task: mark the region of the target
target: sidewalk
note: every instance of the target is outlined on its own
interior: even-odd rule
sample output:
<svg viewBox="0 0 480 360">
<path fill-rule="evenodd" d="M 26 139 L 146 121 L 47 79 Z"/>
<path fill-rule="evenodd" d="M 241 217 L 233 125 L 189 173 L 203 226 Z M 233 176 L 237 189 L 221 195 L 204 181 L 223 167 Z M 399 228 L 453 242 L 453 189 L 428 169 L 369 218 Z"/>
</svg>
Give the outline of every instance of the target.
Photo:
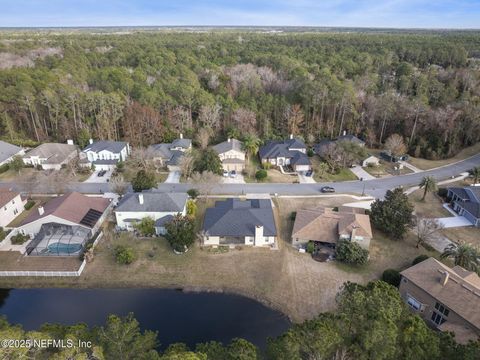
<svg viewBox="0 0 480 360">
<path fill-rule="evenodd" d="M 415 173 L 424 172 L 424 170 L 422 170 L 409 163 L 405 161 L 399 161 L 399 163 L 403 165 L 405 167 L 411 170 Z"/>
</svg>

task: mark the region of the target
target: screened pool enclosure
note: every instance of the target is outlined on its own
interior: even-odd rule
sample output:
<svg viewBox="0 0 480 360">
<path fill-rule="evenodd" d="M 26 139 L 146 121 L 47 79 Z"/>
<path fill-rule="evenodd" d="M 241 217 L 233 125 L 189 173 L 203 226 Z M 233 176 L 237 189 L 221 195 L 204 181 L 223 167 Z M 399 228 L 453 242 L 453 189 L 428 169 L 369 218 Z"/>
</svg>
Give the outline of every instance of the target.
<svg viewBox="0 0 480 360">
<path fill-rule="evenodd" d="M 79 256 L 83 251 L 85 244 L 89 240 L 91 233 L 89 229 L 79 226 L 74 226 L 56 223 L 48 223 L 42 225 L 39 232 L 26 248 L 27 254 L 31 256 Z"/>
</svg>

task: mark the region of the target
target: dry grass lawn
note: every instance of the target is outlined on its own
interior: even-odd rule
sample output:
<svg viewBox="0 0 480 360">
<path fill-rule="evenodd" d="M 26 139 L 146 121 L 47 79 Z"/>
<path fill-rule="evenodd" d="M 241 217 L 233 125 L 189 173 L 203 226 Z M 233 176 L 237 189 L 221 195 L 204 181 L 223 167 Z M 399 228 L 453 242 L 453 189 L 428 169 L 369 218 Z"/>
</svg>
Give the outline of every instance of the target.
<svg viewBox="0 0 480 360">
<path fill-rule="evenodd" d="M 465 242 L 471 244 L 480 248 L 480 228 L 470 227 L 464 227 L 443 229 L 441 233 L 451 240 L 457 243 Z"/>
<path fill-rule="evenodd" d="M 464 149 L 452 158 L 440 160 L 430 160 L 419 158 L 410 157 L 409 162 L 413 165 L 421 169 L 426 170 L 446 165 L 465 159 L 476 154 L 480 153 L 480 142 L 474 145 Z"/>
<path fill-rule="evenodd" d="M 352 202 L 350 198 L 336 196 L 331 198 L 315 198 L 303 199 L 281 198 L 275 200 L 276 221 L 279 230 L 278 251 L 264 248 L 246 248 L 223 251 L 201 248 L 197 245 L 184 255 L 174 255 L 164 238 L 136 239 L 127 234 L 119 235 L 106 235 L 97 248 L 94 261 L 88 265 L 82 276 L 76 279 L 48 278 L 23 279 L 8 278 L 0 279 L 0 287 L 20 286 L 69 287 L 164 287 L 233 292 L 254 298 L 285 313 L 294 321 L 300 321 L 312 317 L 321 312 L 335 309 L 335 295 L 345 281 L 350 281 L 363 283 L 379 278 L 386 268 L 404 269 L 418 255 L 427 251 L 423 249 L 416 249 L 413 236 L 401 241 L 392 241 L 377 233 L 371 244 L 371 259 L 369 264 L 363 267 L 354 267 L 339 264 L 335 262 L 321 263 L 315 261 L 307 254 L 300 254 L 289 245 L 291 230 L 293 223 L 290 216 L 293 211 L 303 207 L 320 206 L 337 206 L 347 202 Z M 130 246 L 135 250 L 137 260 L 129 266 L 115 264 L 113 249 L 118 244 Z M 206 205 L 211 206 L 213 200 L 199 204 L 199 226 Z"/>
<path fill-rule="evenodd" d="M 415 212 L 419 217 L 432 218 L 444 217 L 448 217 L 453 216 L 447 210 L 443 208 L 442 203 L 442 199 L 435 193 L 428 193 L 423 201 L 422 199 L 424 190 L 420 189 L 409 195 L 410 202 L 411 201 L 415 207 Z"/>
</svg>

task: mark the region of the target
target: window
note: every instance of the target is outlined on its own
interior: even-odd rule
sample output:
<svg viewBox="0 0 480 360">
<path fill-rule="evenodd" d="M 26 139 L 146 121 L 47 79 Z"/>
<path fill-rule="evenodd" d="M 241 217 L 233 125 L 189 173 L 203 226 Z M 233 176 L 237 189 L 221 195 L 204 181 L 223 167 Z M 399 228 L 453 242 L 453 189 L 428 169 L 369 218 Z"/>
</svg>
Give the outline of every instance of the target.
<svg viewBox="0 0 480 360">
<path fill-rule="evenodd" d="M 432 312 L 431 321 L 434 323 L 438 325 L 439 325 L 443 324 L 446 320 L 447 319 L 443 318 L 441 314 L 440 314 L 435 311 Z"/>
<path fill-rule="evenodd" d="M 441 304 L 437 302 L 436 301 L 435 307 L 438 311 L 438 312 L 446 317 L 448 317 L 449 313 L 449 310 Z"/>
<path fill-rule="evenodd" d="M 414 298 L 409 295 L 407 295 L 407 302 L 410 307 L 417 311 L 421 309 L 421 303 L 419 302 Z"/>
</svg>

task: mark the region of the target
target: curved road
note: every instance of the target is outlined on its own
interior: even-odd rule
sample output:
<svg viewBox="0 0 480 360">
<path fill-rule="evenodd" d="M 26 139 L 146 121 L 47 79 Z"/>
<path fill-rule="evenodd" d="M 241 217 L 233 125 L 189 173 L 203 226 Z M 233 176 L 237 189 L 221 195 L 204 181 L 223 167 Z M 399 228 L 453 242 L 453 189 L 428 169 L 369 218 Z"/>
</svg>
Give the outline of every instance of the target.
<svg viewBox="0 0 480 360">
<path fill-rule="evenodd" d="M 449 179 L 469 170 L 476 166 L 480 166 L 480 153 L 469 158 L 452 164 L 418 173 L 361 181 L 351 181 L 331 183 L 301 184 L 258 183 L 244 184 L 218 184 L 211 191 L 212 194 L 226 195 L 237 195 L 253 193 L 266 193 L 284 195 L 315 195 L 319 194 L 321 188 L 326 185 L 334 187 L 337 193 L 354 193 L 359 194 L 363 193 L 378 198 L 382 198 L 385 194 L 387 190 L 400 186 L 407 187 L 418 185 L 424 176 L 432 176 L 438 181 Z M 110 185 L 106 183 L 71 183 L 65 185 L 65 190 L 76 191 L 84 193 L 101 193 L 110 191 Z M 194 186 L 190 184 L 181 184 L 160 183 L 157 189 L 163 192 L 171 192 L 186 191 Z M 37 193 L 55 193 L 54 187 L 47 182 L 38 185 L 34 192 Z M 12 188 L 18 191 L 25 191 L 27 185 L 20 183 L 2 182 L 0 187 Z"/>
</svg>

